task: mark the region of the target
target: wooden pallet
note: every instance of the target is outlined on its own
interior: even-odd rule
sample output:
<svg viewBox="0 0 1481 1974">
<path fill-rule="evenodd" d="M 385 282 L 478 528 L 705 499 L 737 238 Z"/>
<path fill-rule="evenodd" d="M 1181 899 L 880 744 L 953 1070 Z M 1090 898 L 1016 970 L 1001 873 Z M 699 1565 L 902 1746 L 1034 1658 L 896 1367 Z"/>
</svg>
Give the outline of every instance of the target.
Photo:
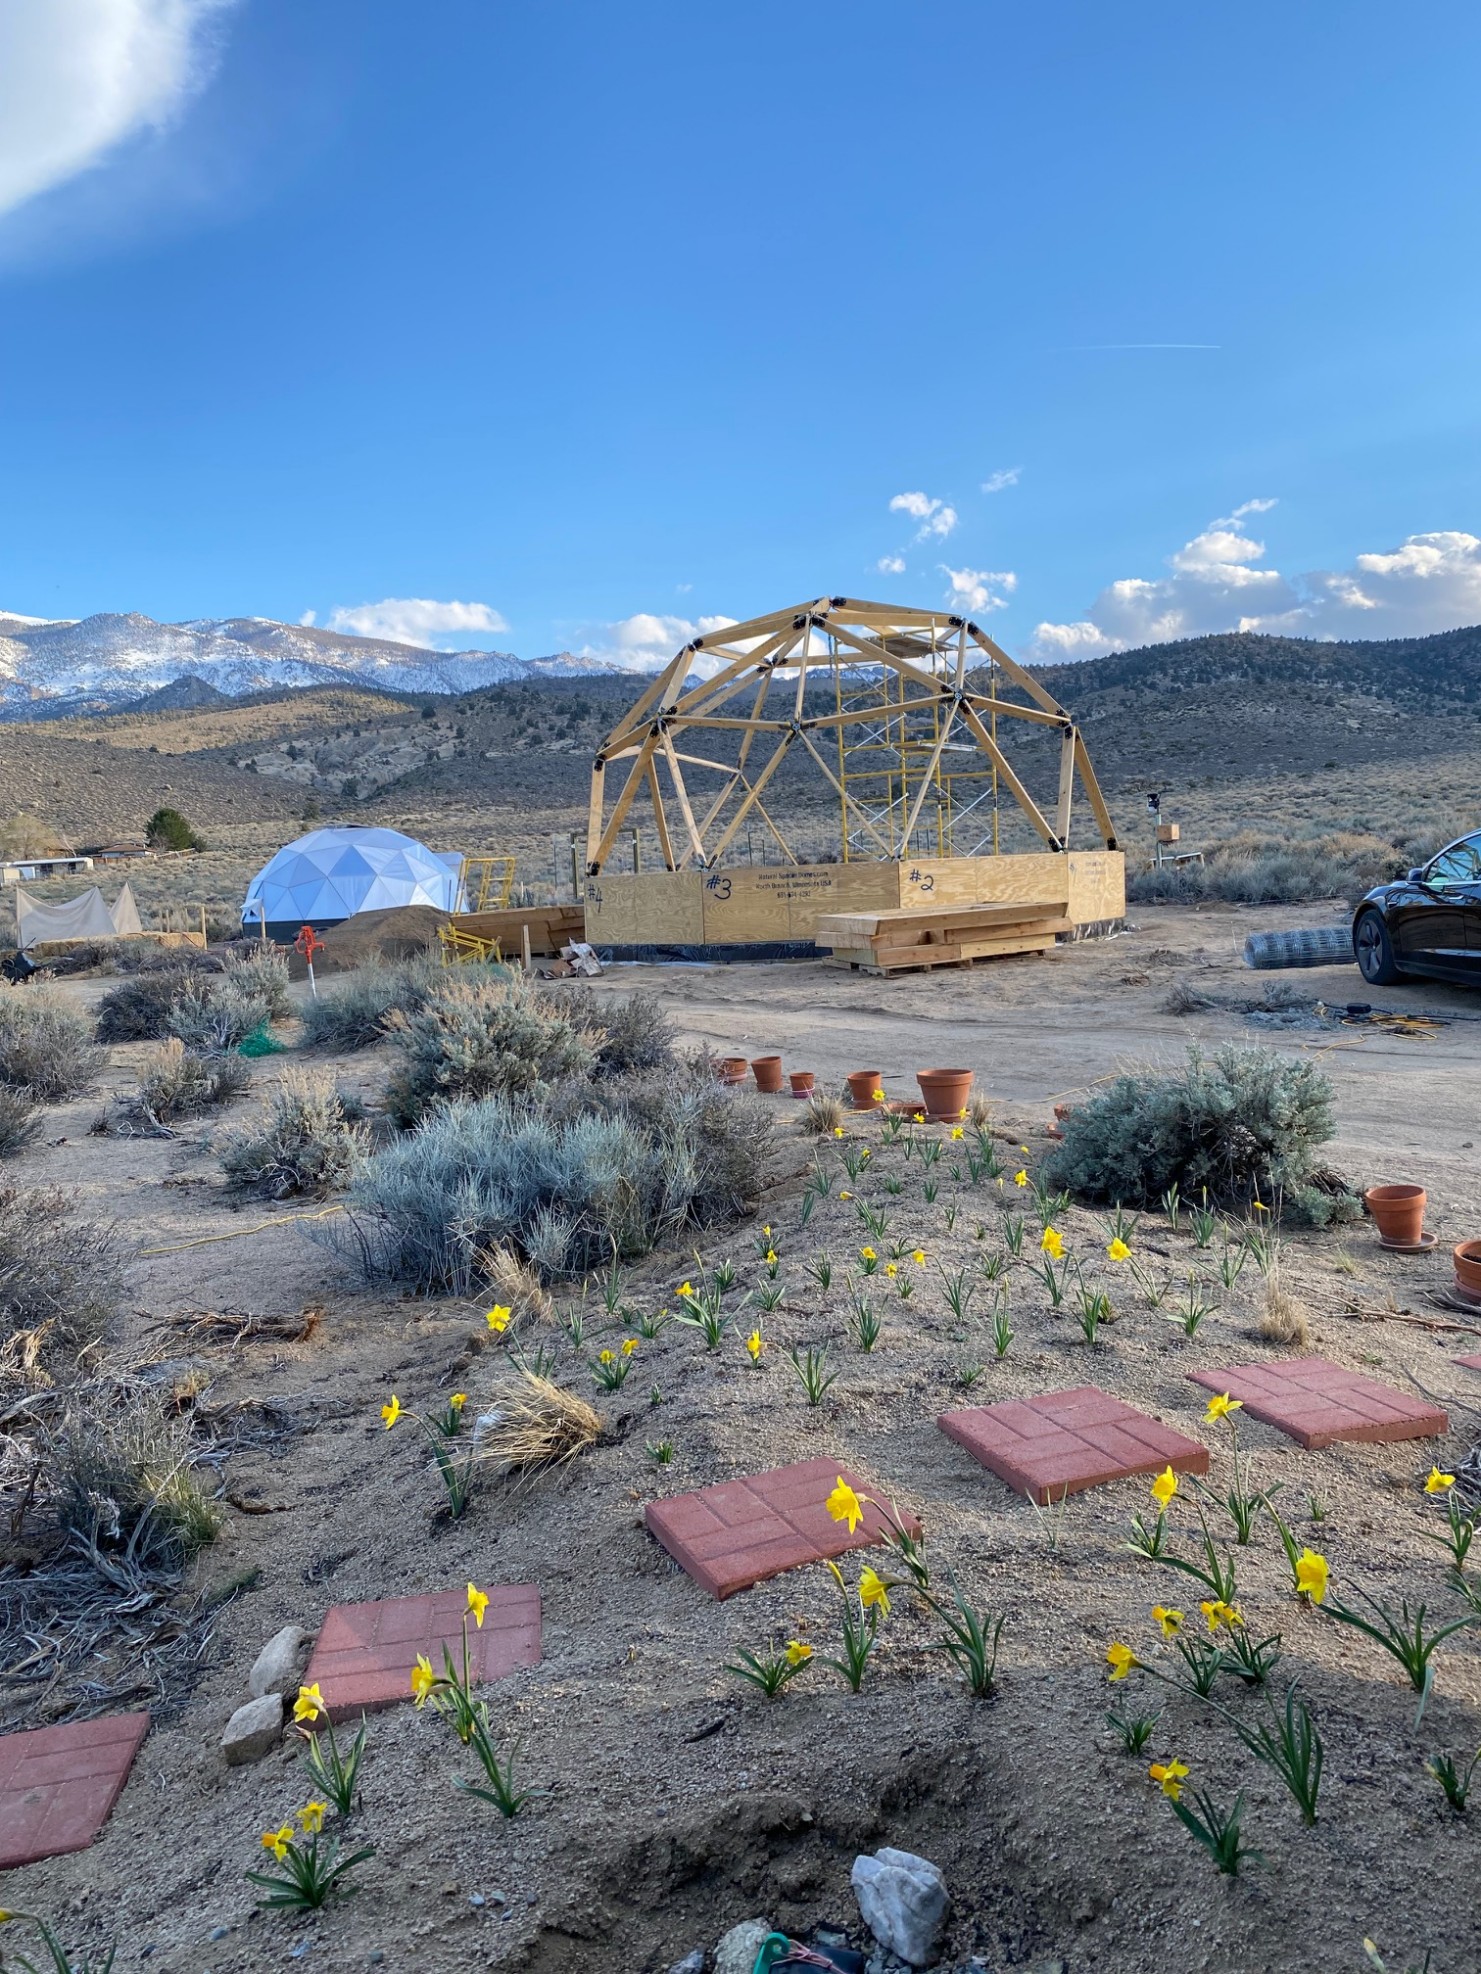
<svg viewBox="0 0 1481 1974">
<path fill-rule="evenodd" d="M 1031 901 L 1020 903 L 990 903 L 823 915 L 818 919 L 815 944 L 828 949 L 832 964 L 880 974 L 944 966 L 968 965 L 978 960 L 1045 951 L 1073 926 L 1060 904 Z"/>
</svg>

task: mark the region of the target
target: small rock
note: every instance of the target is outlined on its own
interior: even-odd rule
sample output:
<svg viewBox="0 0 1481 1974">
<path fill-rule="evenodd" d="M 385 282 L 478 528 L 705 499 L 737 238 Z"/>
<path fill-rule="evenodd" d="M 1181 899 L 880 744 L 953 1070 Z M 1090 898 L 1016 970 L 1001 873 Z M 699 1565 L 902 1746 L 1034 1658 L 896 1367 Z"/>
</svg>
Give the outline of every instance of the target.
<svg viewBox="0 0 1481 1974">
<path fill-rule="evenodd" d="M 695 1949 L 670 1967 L 667 1974 L 704 1974 L 705 1966 L 705 1954 L 703 1949 Z"/>
<path fill-rule="evenodd" d="M 940 1869 L 917 1855 L 883 1846 L 876 1854 L 856 1857 L 851 1876 L 863 1919 L 878 1943 L 913 1967 L 924 1968 L 935 1965 L 950 1901 Z"/>
<path fill-rule="evenodd" d="M 469 1895 L 469 1905 L 475 1908 L 482 1908 L 487 1902 L 483 1894 L 476 1892 Z"/>
<path fill-rule="evenodd" d="M 230 1927 L 219 1925 L 212 1929 L 208 1937 L 211 1942 L 216 1942 L 229 1936 Z"/>
<path fill-rule="evenodd" d="M 768 1920 L 757 1918 L 743 1922 L 729 1930 L 717 1943 L 713 1962 L 714 1974 L 751 1974 L 760 1949 L 772 1929 Z"/>
<path fill-rule="evenodd" d="M 280 1629 L 261 1649 L 251 1669 L 248 1682 L 249 1690 L 255 1699 L 271 1694 L 284 1694 L 298 1685 L 299 1655 L 306 1635 L 300 1625 L 290 1624 Z"/>
<path fill-rule="evenodd" d="M 282 1731 L 283 1703 L 281 1694 L 269 1693 L 246 1703 L 235 1711 L 226 1726 L 221 1743 L 228 1765 L 241 1765 L 259 1760 L 276 1746 Z"/>
</svg>

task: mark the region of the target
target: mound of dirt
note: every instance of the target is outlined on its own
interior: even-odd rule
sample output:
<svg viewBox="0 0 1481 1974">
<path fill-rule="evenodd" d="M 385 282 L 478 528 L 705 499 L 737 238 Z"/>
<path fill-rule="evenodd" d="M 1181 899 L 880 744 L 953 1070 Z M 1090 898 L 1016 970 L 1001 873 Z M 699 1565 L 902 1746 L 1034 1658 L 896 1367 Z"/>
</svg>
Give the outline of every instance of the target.
<svg viewBox="0 0 1481 1974">
<path fill-rule="evenodd" d="M 316 975 L 349 971 L 375 958 L 394 960 L 408 958 L 437 946 L 439 930 L 449 914 L 430 906 L 411 906 L 359 913 L 323 933 L 324 953 L 315 960 Z"/>
</svg>

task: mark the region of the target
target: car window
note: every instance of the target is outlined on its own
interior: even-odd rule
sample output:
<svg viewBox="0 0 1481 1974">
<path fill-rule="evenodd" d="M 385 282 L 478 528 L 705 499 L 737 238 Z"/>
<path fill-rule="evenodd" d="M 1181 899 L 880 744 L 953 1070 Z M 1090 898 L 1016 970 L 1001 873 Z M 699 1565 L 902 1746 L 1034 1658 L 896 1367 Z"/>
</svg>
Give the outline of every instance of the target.
<svg viewBox="0 0 1481 1974">
<path fill-rule="evenodd" d="M 1426 880 L 1431 886 L 1442 887 L 1448 885 L 1481 883 L 1481 832 L 1449 847 L 1431 862 L 1426 871 Z"/>
</svg>

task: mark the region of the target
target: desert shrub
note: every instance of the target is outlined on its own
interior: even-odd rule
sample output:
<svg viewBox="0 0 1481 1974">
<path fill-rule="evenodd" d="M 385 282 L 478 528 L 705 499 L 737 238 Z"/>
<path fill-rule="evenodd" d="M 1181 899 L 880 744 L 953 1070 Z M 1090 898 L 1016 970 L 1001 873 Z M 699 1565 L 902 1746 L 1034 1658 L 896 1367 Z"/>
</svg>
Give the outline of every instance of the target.
<svg viewBox="0 0 1481 1974">
<path fill-rule="evenodd" d="M 1090 1202 L 1151 1207 L 1175 1184 L 1186 1201 L 1198 1201 L 1206 1190 L 1211 1203 L 1249 1209 L 1255 1200 L 1319 1224 L 1345 1215 L 1337 1202 L 1351 1195 L 1333 1194 L 1317 1162 L 1318 1148 L 1333 1136 L 1333 1094 L 1329 1080 L 1315 1065 L 1267 1050 L 1229 1046 L 1208 1057 L 1194 1047 L 1181 1070 L 1166 1074 L 1150 1071 L 1123 1075 L 1075 1108 L 1064 1121 L 1064 1138 L 1044 1162 L 1046 1181 Z"/>
<path fill-rule="evenodd" d="M 610 998 L 581 989 L 565 990 L 551 996 L 575 1025 L 594 1041 L 593 1073 L 598 1077 L 620 1077 L 668 1067 L 676 1058 L 676 1039 L 673 1027 L 656 995 L 646 992 Z"/>
<path fill-rule="evenodd" d="M 52 1327 L 61 1339 L 75 1343 L 101 1335 L 122 1293 L 122 1248 L 115 1229 L 71 1218 L 69 1196 L 56 1189 L 25 1191 L 0 1186 L 0 1340 L 14 1333 Z"/>
<path fill-rule="evenodd" d="M 151 816 L 145 827 L 145 843 L 152 849 L 180 852 L 201 850 L 205 847 L 203 841 L 177 809 L 166 806 L 159 809 Z"/>
<path fill-rule="evenodd" d="M 78 1095 L 92 1087 L 106 1059 L 103 1051 L 92 1043 L 88 1018 L 61 997 L 35 986 L 0 988 L 0 1085 L 27 1091 L 35 1102 L 55 1103 Z"/>
<path fill-rule="evenodd" d="M 1127 897 L 1134 902 L 1193 902 L 1212 898 L 1238 903 L 1301 903 L 1338 897 L 1353 901 L 1373 886 L 1403 874 L 1413 861 L 1411 852 L 1381 837 L 1339 830 L 1307 839 L 1266 836 L 1248 831 L 1206 847 L 1204 864 L 1184 864 L 1128 873 Z"/>
<path fill-rule="evenodd" d="M 109 1574 L 109 1558 L 122 1558 L 137 1571 L 177 1571 L 220 1531 L 221 1510 L 198 1476 L 194 1464 L 196 1445 L 190 1422 L 157 1386 L 135 1376 L 94 1380 L 69 1394 L 61 1424 L 46 1431 L 45 1462 L 57 1520 L 73 1548 Z"/>
<path fill-rule="evenodd" d="M 34 1139 L 40 1128 L 37 1107 L 27 1091 L 0 1086 L 0 1157 L 13 1155 Z"/>
<path fill-rule="evenodd" d="M 230 1183 L 279 1199 L 295 1196 L 322 1197 L 346 1184 L 366 1143 L 364 1127 L 347 1113 L 346 1104 L 327 1071 L 289 1069 L 284 1074 L 262 1127 L 229 1139 L 220 1157 Z"/>
<path fill-rule="evenodd" d="M 197 1054 L 221 1053 L 234 1048 L 270 1022 L 268 995 L 237 970 L 215 977 L 190 972 L 183 979 L 166 1016 L 167 1031 Z"/>
<path fill-rule="evenodd" d="M 670 1076 L 590 1086 L 603 1097 L 600 1109 L 581 1109 L 574 1092 L 563 1107 L 540 1107 L 500 1096 L 448 1107 L 428 1117 L 418 1130 L 362 1164 L 350 1188 L 351 1219 L 345 1236 L 368 1277 L 389 1276 L 421 1288 L 468 1294 L 480 1276 L 480 1254 L 502 1246 L 526 1261 L 545 1280 L 569 1277 L 617 1259 L 638 1256 L 684 1229 L 727 1217 L 756 1192 L 773 1128 L 762 1106 Z"/>
<path fill-rule="evenodd" d="M 417 1009 L 389 1011 L 386 1029 L 402 1056 L 387 1089 L 386 1108 L 399 1124 L 413 1125 L 435 1107 L 458 1101 L 531 1094 L 571 1078 L 586 1081 L 594 1064 L 594 1044 L 555 997 L 539 992 L 520 975 L 474 979 L 448 973 Z"/>
<path fill-rule="evenodd" d="M 244 1094 L 252 1082 L 249 1065 L 237 1054 L 202 1055 L 187 1050 L 179 1039 L 172 1036 L 153 1051 L 141 1069 L 137 1091 L 120 1106 L 126 1120 L 153 1126 L 167 1126 L 178 1118 L 225 1104 Z"/>
<path fill-rule="evenodd" d="M 96 1036 L 101 1042 L 124 1042 L 140 1040 L 161 1040 L 169 1034 L 169 1015 L 197 969 L 173 962 L 166 966 L 149 968 L 127 977 L 100 998 L 96 1013 Z"/>
<path fill-rule="evenodd" d="M 418 1010 L 447 977 L 441 961 L 424 955 L 393 964 L 374 959 L 322 992 L 304 1006 L 305 1046 L 346 1053 L 372 1046 L 385 1038 L 387 1018 L 394 1009 L 409 1015 Z M 475 971 L 480 977 L 488 970 L 480 968 Z"/>
<path fill-rule="evenodd" d="M 220 986 L 221 992 L 230 989 L 265 1003 L 269 1021 L 283 1020 L 293 1012 L 289 989 L 289 968 L 286 954 L 270 944 L 231 954 L 227 957 L 225 974 Z"/>
</svg>

